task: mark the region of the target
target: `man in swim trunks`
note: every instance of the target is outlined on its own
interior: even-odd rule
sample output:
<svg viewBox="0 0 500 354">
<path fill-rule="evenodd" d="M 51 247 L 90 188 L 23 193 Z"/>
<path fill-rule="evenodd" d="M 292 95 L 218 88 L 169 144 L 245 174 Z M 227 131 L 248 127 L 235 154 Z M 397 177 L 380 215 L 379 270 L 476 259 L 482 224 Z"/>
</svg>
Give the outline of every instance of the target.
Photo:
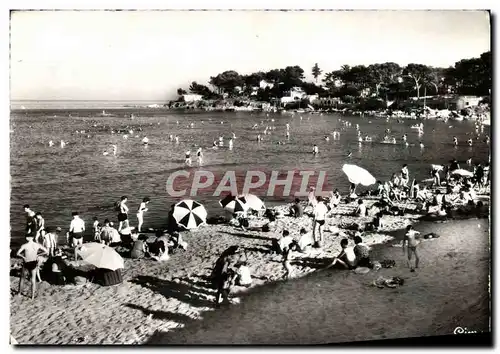
<svg viewBox="0 0 500 354">
<path fill-rule="evenodd" d="M 23 244 L 19 250 L 18 249 L 17 255 L 23 259 L 23 263 L 20 278 L 18 295 L 22 294 L 21 293 L 23 280 L 26 271 L 30 272 L 31 276 L 31 280 L 32 288 L 31 298 L 34 299 L 36 288 L 36 280 L 38 269 L 38 261 L 39 251 L 42 251 L 42 254 L 48 254 L 48 251 L 41 245 L 35 242 L 33 236 L 29 235 L 26 237 L 27 243 Z"/>
<path fill-rule="evenodd" d="M 120 232 L 123 228 L 127 228 L 129 227 L 128 216 L 128 212 L 129 210 L 126 204 L 127 200 L 128 202 L 127 196 L 122 196 L 121 199 L 119 208 L 120 208 L 119 214 L 118 215 L 118 219 L 119 223 L 118 232 Z"/>
<path fill-rule="evenodd" d="M 72 213 L 73 219 L 70 224 L 70 226 L 69 233 L 72 239 L 72 246 L 75 247 L 75 261 L 76 259 L 76 248 L 77 246 L 81 246 L 83 243 L 83 238 L 85 230 L 85 224 L 83 220 L 79 217 L 79 213 L 78 212 L 74 212 Z"/>
<path fill-rule="evenodd" d="M 414 272 L 417 267 L 418 269 L 419 260 L 418 253 L 417 255 L 417 250 L 418 240 L 416 239 L 416 235 L 421 233 L 415 230 L 414 230 L 412 226 L 408 224 L 407 229 L 407 231 L 403 240 L 402 250 L 403 248 L 403 254 L 405 254 L 405 245 L 407 241 L 408 243 L 408 259 L 407 263 L 409 267 L 411 272 Z M 412 267 L 411 266 L 411 261 L 413 253 L 415 256 L 415 268 Z"/>
<path fill-rule="evenodd" d="M 315 243 L 314 246 L 316 248 L 320 248 L 323 241 L 323 230 L 326 220 L 326 216 L 328 212 L 328 209 L 324 202 L 322 197 L 317 198 L 318 202 L 314 209 L 313 233 L 313 238 Z M 316 238 L 316 226 L 318 229 L 319 239 Z"/>
</svg>

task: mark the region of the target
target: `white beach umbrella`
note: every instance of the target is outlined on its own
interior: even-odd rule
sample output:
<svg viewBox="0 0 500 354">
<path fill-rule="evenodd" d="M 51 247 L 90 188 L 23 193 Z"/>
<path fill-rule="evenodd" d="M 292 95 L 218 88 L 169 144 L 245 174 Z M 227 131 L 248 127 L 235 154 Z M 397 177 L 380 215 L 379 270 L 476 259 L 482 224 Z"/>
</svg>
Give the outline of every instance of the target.
<svg viewBox="0 0 500 354">
<path fill-rule="evenodd" d="M 440 171 L 444 169 L 444 166 L 441 165 L 431 164 L 431 168 L 434 170 Z"/>
<path fill-rule="evenodd" d="M 204 206 L 198 202 L 190 199 L 185 199 L 174 205 L 173 216 L 179 226 L 181 226 L 186 229 L 193 229 L 198 227 L 205 222 L 206 224 L 207 212 Z"/>
<path fill-rule="evenodd" d="M 266 206 L 265 205 L 261 199 L 255 195 L 251 194 L 244 194 L 238 196 L 238 199 L 244 199 L 248 208 L 258 212 L 260 211 L 264 211 L 266 210 Z"/>
<path fill-rule="evenodd" d="M 118 269 L 124 268 L 124 263 L 123 259 L 114 249 L 110 247 L 100 243 L 93 243 L 87 243 L 82 245 L 80 249 L 77 250 L 77 253 L 82 257 L 83 261 L 99 268 L 108 269 L 114 271 Z"/>
<path fill-rule="evenodd" d="M 242 196 L 243 197 L 232 196 L 230 195 L 219 201 L 219 204 L 225 209 L 232 213 L 240 212 L 244 212 L 248 211 L 249 207 L 247 203 L 246 198 Z"/>
<path fill-rule="evenodd" d="M 473 177 L 473 173 L 470 171 L 463 169 L 457 169 L 451 172 L 452 175 L 459 175 L 465 177 Z"/>
<path fill-rule="evenodd" d="M 343 164 L 342 170 L 347 176 L 350 182 L 356 185 L 361 184 L 364 186 L 369 186 L 376 183 L 376 179 L 366 170 L 356 165 L 348 164 Z"/>
</svg>

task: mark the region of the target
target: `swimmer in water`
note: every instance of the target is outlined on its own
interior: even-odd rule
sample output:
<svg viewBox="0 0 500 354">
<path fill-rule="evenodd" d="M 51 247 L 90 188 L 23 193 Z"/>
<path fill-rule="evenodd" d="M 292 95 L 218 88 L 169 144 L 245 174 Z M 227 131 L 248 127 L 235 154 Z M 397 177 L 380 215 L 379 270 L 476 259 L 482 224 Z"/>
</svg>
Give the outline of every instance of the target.
<svg viewBox="0 0 500 354">
<path fill-rule="evenodd" d="M 290 134 L 288 130 L 286 133 L 286 138 L 289 139 L 290 138 Z"/>
<path fill-rule="evenodd" d="M 356 124 L 356 129 L 359 130 L 360 128 L 359 129 L 359 124 Z"/>
<path fill-rule="evenodd" d="M 393 143 L 391 144 L 396 144 L 396 139 L 394 136 L 391 141 Z"/>
<path fill-rule="evenodd" d="M 174 139 L 172 134 L 169 135 L 169 140 L 172 141 L 174 140 L 172 139 Z"/>
<path fill-rule="evenodd" d="M 313 150 L 313 155 L 315 155 L 319 154 L 319 150 L 317 145 L 314 145 Z"/>
<path fill-rule="evenodd" d="M 407 141 L 407 134 L 405 133 L 402 138 L 404 143 L 405 142 Z"/>
<path fill-rule="evenodd" d="M 179 142 L 179 138 L 176 134 L 175 139 L 175 143 L 178 144 Z"/>
<path fill-rule="evenodd" d="M 325 141 L 329 141 L 330 140 L 329 136 L 325 136 Z"/>
<path fill-rule="evenodd" d="M 218 148 L 217 143 L 218 142 L 214 140 L 212 148 L 214 149 L 214 150 Z"/>
<path fill-rule="evenodd" d="M 188 150 L 185 155 L 185 161 L 186 165 L 190 166 L 192 165 L 191 152 Z"/>
<path fill-rule="evenodd" d="M 424 148 L 424 145 L 421 141 L 420 144 L 420 148 Z"/>
<path fill-rule="evenodd" d="M 143 145 L 147 146 L 149 143 L 149 139 L 146 137 L 145 136 L 142 140 Z"/>
<path fill-rule="evenodd" d="M 232 138 L 235 139 L 236 139 L 236 136 L 234 132 L 232 134 Z"/>
<path fill-rule="evenodd" d="M 50 140 L 48 144 L 50 148 L 51 147 L 55 145 L 54 144 L 52 140 Z"/>
<path fill-rule="evenodd" d="M 233 139 L 230 139 L 228 143 L 229 150 L 232 150 L 233 148 Z"/>
<path fill-rule="evenodd" d="M 358 142 L 361 142 L 359 143 L 363 142 L 363 139 L 360 135 L 358 138 Z"/>
<path fill-rule="evenodd" d="M 62 139 L 60 142 L 61 149 L 62 148 L 64 148 L 66 144 Z"/>
<path fill-rule="evenodd" d="M 367 134 L 365 137 L 365 142 L 371 142 L 372 138 L 371 140 L 371 136 L 370 138 Z"/>
<path fill-rule="evenodd" d="M 259 143 L 262 139 L 260 134 L 258 135 L 257 136 L 257 140 Z"/>
<path fill-rule="evenodd" d="M 192 128 L 194 128 L 194 123 L 191 123 L 190 126 Z"/>
<path fill-rule="evenodd" d="M 198 148 L 196 155 L 197 155 L 198 163 L 201 166 L 203 162 L 203 157 L 202 148 L 200 148 L 202 147 Z"/>
<path fill-rule="evenodd" d="M 290 127 L 289 123 L 287 123 L 286 126 L 287 131 L 288 131 Z"/>
<path fill-rule="evenodd" d="M 113 151 L 113 155 L 116 156 L 117 152 L 117 145 L 112 145 Z"/>
<path fill-rule="evenodd" d="M 468 139 L 468 144 L 471 148 L 472 147 L 472 143 L 473 143 L 472 139 Z"/>
<path fill-rule="evenodd" d="M 223 138 L 221 135 L 219 138 L 219 146 L 222 147 L 223 147 L 224 143 L 223 142 Z"/>
<path fill-rule="evenodd" d="M 454 137 L 453 135 L 453 142 L 454 146 L 457 146 L 458 144 L 458 140 L 455 135 Z"/>
</svg>

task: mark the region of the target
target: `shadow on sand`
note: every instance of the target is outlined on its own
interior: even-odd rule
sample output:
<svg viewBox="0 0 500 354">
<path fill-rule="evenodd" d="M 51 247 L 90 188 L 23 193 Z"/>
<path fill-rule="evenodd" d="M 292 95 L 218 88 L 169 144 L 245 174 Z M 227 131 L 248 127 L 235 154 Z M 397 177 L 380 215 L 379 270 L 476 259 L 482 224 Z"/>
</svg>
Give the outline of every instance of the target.
<svg viewBox="0 0 500 354">
<path fill-rule="evenodd" d="M 154 277 L 141 275 L 131 280 L 132 283 L 140 285 L 166 297 L 167 298 L 174 298 L 180 301 L 191 305 L 195 307 L 203 307 L 212 306 L 214 303 L 206 298 L 212 295 L 212 292 L 206 289 L 195 288 L 192 283 L 187 284 L 161 279 Z"/>
</svg>

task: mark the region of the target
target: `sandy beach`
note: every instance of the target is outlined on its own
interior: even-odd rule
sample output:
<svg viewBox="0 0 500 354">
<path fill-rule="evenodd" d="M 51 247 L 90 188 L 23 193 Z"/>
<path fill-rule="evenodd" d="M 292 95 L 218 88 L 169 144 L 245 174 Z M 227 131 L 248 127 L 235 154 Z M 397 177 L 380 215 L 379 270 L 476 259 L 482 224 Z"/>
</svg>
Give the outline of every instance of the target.
<svg viewBox="0 0 500 354">
<path fill-rule="evenodd" d="M 210 225 L 183 235 L 189 245 L 188 251 L 173 254 L 168 262 L 125 259 L 124 283 L 116 286 L 104 287 L 91 283 L 58 287 L 42 281 L 34 301 L 25 296 L 11 296 L 11 335 L 21 344 L 308 344 L 449 334 L 458 326 L 485 332 L 489 327 L 489 274 L 490 256 L 488 219 L 475 219 L 422 224 L 423 232 L 443 232 L 441 238 L 422 241 L 420 248 L 422 266 L 414 273 L 410 273 L 401 249 L 390 244 L 400 240 L 405 226 L 416 221 L 418 214 L 406 214 L 402 217 L 387 217 L 385 227 L 381 232 L 364 234 L 364 242 L 370 245 L 385 243 L 372 249 L 374 260 L 394 259 L 397 267 L 373 271 L 361 276 L 350 271 L 320 270 L 340 251 L 339 240 L 344 237 L 352 238 L 355 232 L 348 230 L 355 223 L 362 224 L 372 219 L 348 216 L 356 205 L 343 203 L 327 223 L 324 248 L 303 254 L 294 252 L 294 280 L 282 281 L 284 270 L 280 256 L 267 253 L 272 239 L 285 227 L 295 236 L 302 226 L 310 229 L 312 219 L 308 216 L 296 219 L 288 217 L 281 219 L 277 234 L 240 230 L 228 225 Z M 245 249 L 254 282 L 250 289 L 235 287 L 235 304 L 215 310 L 213 304 L 215 293 L 206 279 L 221 252 L 232 245 L 238 245 Z M 394 289 L 380 289 L 369 284 L 379 277 L 399 276 L 405 280 L 404 286 Z M 19 278 L 12 275 L 20 260 L 11 259 L 11 294 L 17 289 Z M 265 219 L 251 219 L 251 226 L 261 226 Z M 364 328 L 362 334 L 356 330 L 361 322 Z"/>
</svg>

